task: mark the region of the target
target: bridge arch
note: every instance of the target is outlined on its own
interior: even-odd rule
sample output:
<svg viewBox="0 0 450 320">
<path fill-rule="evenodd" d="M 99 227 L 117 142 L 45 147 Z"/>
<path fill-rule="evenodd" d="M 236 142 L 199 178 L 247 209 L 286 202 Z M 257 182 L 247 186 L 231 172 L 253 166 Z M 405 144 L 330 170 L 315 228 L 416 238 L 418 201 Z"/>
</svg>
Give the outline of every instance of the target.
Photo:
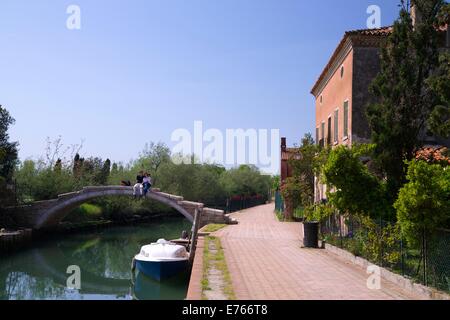
<svg viewBox="0 0 450 320">
<path fill-rule="evenodd" d="M 52 200 L 45 202 L 41 202 L 42 207 L 37 213 L 34 225 L 34 229 L 40 229 L 56 225 L 61 221 L 73 210 L 82 204 L 92 200 L 104 197 L 119 196 L 133 196 L 133 187 L 109 186 L 107 187 L 87 187 L 80 191 L 61 195 L 56 200 Z M 147 194 L 147 198 L 160 202 L 176 210 L 192 223 L 193 223 L 194 219 L 193 213 L 188 211 L 183 204 L 183 198 L 155 191 L 151 191 Z M 203 208 L 203 204 L 197 203 L 195 207 L 199 209 Z"/>
</svg>

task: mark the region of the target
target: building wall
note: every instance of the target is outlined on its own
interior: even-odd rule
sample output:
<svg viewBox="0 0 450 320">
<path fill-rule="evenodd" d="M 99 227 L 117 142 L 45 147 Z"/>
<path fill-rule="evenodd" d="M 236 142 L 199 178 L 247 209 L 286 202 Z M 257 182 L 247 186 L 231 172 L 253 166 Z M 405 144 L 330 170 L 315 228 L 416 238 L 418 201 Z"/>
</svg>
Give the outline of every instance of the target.
<svg viewBox="0 0 450 320">
<path fill-rule="evenodd" d="M 369 94 L 369 89 L 370 85 L 381 69 L 380 62 L 380 52 L 379 48 L 357 47 L 353 49 L 353 81 L 352 98 L 353 102 L 352 115 L 352 142 L 367 142 L 370 138 L 370 131 L 366 115 L 367 106 L 374 101 L 373 96 Z"/>
<path fill-rule="evenodd" d="M 328 136 L 328 118 L 331 117 L 331 128 L 332 138 L 331 145 L 334 145 L 334 118 L 335 110 L 339 110 L 338 117 L 338 143 L 343 144 L 351 143 L 351 135 L 352 121 L 351 117 L 352 103 L 352 90 L 353 80 L 352 76 L 353 72 L 353 50 L 351 50 L 344 60 L 342 65 L 344 69 L 343 77 L 341 79 L 341 66 L 337 68 L 337 69 L 321 92 L 316 97 L 316 129 L 319 128 L 319 140 Z M 348 125 L 349 135 L 348 139 L 344 139 L 344 103 L 347 99 L 349 103 L 349 120 Z M 325 131 L 323 134 L 321 128 L 322 121 L 325 123 Z"/>
</svg>

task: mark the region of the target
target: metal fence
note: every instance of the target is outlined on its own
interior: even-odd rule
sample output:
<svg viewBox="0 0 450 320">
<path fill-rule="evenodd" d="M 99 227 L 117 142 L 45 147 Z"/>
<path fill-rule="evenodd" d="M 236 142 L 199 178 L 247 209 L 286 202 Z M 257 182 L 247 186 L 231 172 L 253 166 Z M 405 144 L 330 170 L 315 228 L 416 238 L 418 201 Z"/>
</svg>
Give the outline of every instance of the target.
<svg viewBox="0 0 450 320">
<path fill-rule="evenodd" d="M 253 196 L 239 196 L 228 199 L 227 202 L 225 210 L 227 212 L 234 212 L 261 205 L 265 204 L 267 200 L 267 197 L 260 195 L 257 195 Z"/>
<path fill-rule="evenodd" d="M 280 192 L 281 191 L 276 191 L 275 194 L 275 210 L 279 212 L 283 212 L 284 210 L 284 204 L 282 196 Z"/>
<path fill-rule="evenodd" d="M 365 223 L 356 217 L 336 214 L 321 222 L 320 231 L 322 240 L 366 259 L 380 266 L 425 285 L 434 287 L 443 291 L 450 292 L 450 230 L 439 230 L 430 235 L 423 235 L 414 242 L 404 240 L 397 225 L 383 221 L 371 221 Z"/>
</svg>

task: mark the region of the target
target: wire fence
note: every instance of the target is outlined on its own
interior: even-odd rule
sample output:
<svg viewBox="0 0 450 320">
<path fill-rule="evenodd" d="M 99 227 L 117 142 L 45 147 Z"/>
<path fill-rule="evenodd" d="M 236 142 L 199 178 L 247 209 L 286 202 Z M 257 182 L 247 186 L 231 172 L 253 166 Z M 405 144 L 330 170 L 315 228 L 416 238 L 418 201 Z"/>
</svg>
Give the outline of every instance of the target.
<svg viewBox="0 0 450 320">
<path fill-rule="evenodd" d="M 443 291 L 450 292 L 450 230 L 441 229 L 429 235 L 423 234 L 415 241 L 407 241 L 403 238 L 398 225 L 383 221 L 374 221 L 370 219 L 363 219 L 356 217 L 336 214 L 321 222 L 320 231 L 320 236 L 324 241 L 368 260 L 373 263 L 425 285 L 434 287 Z"/>
</svg>

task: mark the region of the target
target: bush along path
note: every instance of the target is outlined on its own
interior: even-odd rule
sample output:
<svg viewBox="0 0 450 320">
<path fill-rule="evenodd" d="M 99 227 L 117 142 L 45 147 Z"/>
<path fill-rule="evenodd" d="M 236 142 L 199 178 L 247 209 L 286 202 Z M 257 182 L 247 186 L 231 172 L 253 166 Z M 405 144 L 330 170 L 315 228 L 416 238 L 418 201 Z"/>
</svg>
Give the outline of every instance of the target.
<svg viewBox="0 0 450 320">
<path fill-rule="evenodd" d="M 219 238 L 211 236 L 207 236 L 205 239 L 203 258 L 203 267 L 202 290 L 202 300 L 235 300 L 235 294 L 234 294 L 230 276 L 225 259 L 224 252 Z"/>
</svg>

